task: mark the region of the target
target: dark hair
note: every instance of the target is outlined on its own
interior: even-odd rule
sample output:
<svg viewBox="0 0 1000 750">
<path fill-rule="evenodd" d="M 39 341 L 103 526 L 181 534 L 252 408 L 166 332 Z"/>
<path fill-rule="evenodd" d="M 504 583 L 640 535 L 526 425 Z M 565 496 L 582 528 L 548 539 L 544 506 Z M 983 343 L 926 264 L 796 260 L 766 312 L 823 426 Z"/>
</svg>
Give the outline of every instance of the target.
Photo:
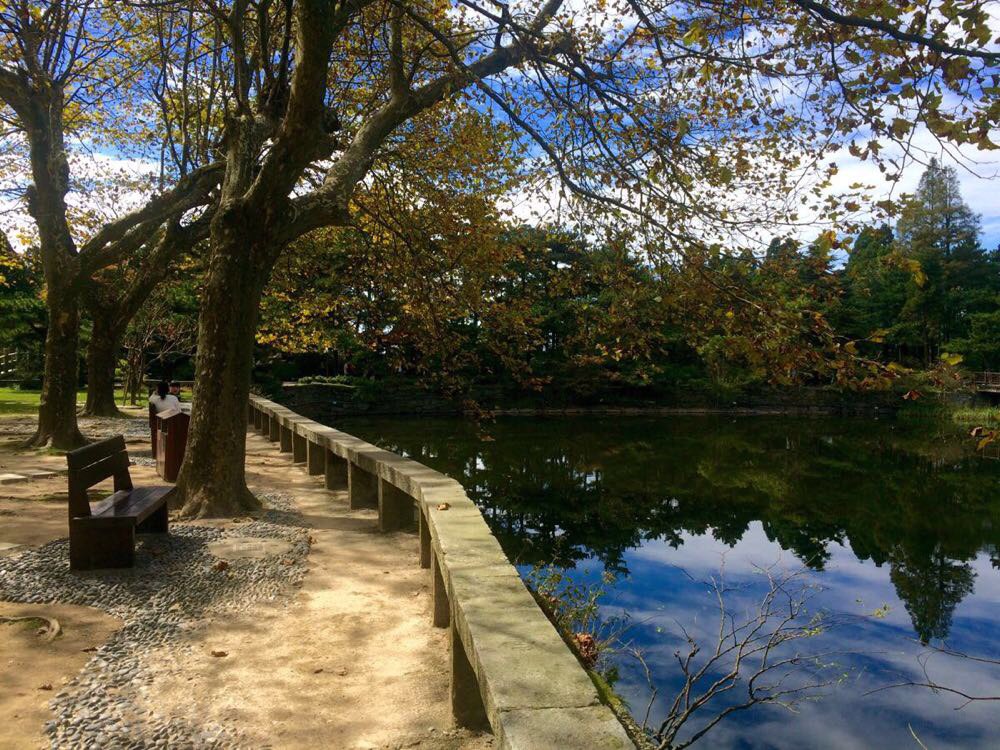
<svg viewBox="0 0 1000 750">
<path fill-rule="evenodd" d="M 175 380 L 169 383 L 170 387 L 175 387 L 180 388 L 181 386 L 180 382 L 179 382 Z"/>
<path fill-rule="evenodd" d="M 157 383 L 156 390 L 159 397 L 163 398 L 167 396 L 169 392 L 169 385 L 167 381 L 162 380 Z"/>
</svg>

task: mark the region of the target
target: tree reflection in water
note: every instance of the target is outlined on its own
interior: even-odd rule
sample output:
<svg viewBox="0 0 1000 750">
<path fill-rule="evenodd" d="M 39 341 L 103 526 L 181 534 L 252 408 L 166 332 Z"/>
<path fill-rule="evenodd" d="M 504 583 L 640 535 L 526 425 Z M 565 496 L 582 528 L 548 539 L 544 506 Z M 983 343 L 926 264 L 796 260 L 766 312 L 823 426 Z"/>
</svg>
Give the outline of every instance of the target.
<svg viewBox="0 0 1000 750">
<path fill-rule="evenodd" d="M 554 561 L 567 568 L 597 564 L 617 574 L 632 606 L 652 593 L 627 579 L 637 554 L 662 544 L 676 550 L 681 564 L 691 539 L 710 539 L 723 550 L 739 543 L 751 529 L 760 529 L 768 540 L 835 585 L 836 575 L 825 572 L 833 555 L 848 549 L 860 564 L 889 570 L 879 578 L 892 587 L 909 615 L 912 636 L 924 643 L 945 639 L 951 632 L 955 608 L 975 591 L 977 558 L 988 556 L 995 569 L 1000 563 L 1000 462 L 983 461 L 950 429 L 862 420 L 757 418 L 569 418 L 507 418 L 485 427 L 492 440 L 482 440 L 475 426 L 457 419 L 394 419 L 338 420 L 335 426 L 448 473 L 462 482 L 514 561 L 526 566 Z M 664 569 L 659 587 L 678 585 Z"/>
</svg>

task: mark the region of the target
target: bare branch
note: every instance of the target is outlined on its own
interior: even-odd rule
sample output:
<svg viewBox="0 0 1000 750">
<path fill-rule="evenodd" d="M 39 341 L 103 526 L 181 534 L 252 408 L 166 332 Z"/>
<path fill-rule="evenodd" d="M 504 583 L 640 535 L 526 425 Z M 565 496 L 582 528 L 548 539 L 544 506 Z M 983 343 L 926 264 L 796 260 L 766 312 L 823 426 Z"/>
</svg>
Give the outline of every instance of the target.
<svg viewBox="0 0 1000 750">
<path fill-rule="evenodd" d="M 222 177 L 224 164 L 214 163 L 190 173 L 179 181 L 175 187 L 150 200 L 142 208 L 105 226 L 81 248 L 81 271 L 88 275 L 98 269 L 113 262 L 128 250 L 141 245 L 148 238 L 144 231 L 159 226 L 168 216 L 178 216 L 193 207 L 205 203 L 209 192 L 217 186 Z M 129 242 L 132 233 L 140 236 Z"/>
<path fill-rule="evenodd" d="M 941 54 L 957 55 L 980 58 L 992 64 L 1000 63 L 1000 54 L 970 47 L 957 47 L 939 39 L 909 32 L 900 29 L 887 22 L 860 16 L 841 13 L 815 0 L 791 0 L 798 6 L 814 13 L 826 20 L 842 26 L 866 29 L 884 34 L 896 40 L 925 47 Z"/>
</svg>

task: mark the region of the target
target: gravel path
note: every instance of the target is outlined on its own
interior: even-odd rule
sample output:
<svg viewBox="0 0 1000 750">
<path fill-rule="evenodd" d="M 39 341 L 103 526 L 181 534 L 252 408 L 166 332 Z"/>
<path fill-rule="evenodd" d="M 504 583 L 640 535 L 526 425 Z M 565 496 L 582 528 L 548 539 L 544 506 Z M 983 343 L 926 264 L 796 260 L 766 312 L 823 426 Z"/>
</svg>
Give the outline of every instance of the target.
<svg viewBox="0 0 1000 750">
<path fill-rule="evenodd" d="M 84 436 L 91 440 L 98 440 L 122 434 L 126 440 L 141 439 L 148 440 L 150 435 L 148 419 L 141 417 L 126 417 L 112 418 L 79 416 L 78 421 L 79 427 Z M 22 417 L 5 417 L 0 424 L 0 434 L 7 436 L 23 436 L 27 438 L 34 434 L 37 428 L 37 418 L 32 415 Z"/>
<path fill-rule="evenodd" d="M 174 524 L 166 537 L 140 537 L 134 570 L 70 573 L 67 540 L 62 539 L 11 557 L 0 558 L 0 600 L 29 603 L 64 603 L 96 607 L 122 620 L 125 625 L 96 652 L 81 672 L 58 693 L 50 704 L 56 717 L 45 726 L 53 748 L 80 747 L 137 749 L 152 748 L 188 749 L 245 747 L 245 739 L 220 725 L 201 725 L 197 719 L 197 696 L 192 694 L 192 712 L 184 717 L 168 717 L 137 709 L 131 697 L 152 680 L 144 657 L 156 646 L 183 647 L 180 636 L 195 624 L 211 617 L 247 610 L 264 601 L 288 600 L 305 575 L 310 536 L 301 517 L 292 511 L 288 496 L 274 493 L 261 495 L 267 509 L 261 518 L 221 529 L 196 525 Z M 236 536 L 277 539 L 292 544 L 287 554 L 261 559 L 239 559 L 223 564 L 205 548 L 209 543 Z"/>
</svg>

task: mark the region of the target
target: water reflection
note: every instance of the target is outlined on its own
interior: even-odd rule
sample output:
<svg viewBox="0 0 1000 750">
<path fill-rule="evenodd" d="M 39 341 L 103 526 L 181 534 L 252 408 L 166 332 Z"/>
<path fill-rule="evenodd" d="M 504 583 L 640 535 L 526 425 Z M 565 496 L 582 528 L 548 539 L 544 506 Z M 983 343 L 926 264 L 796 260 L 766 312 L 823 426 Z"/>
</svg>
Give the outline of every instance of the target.
<svg viewBox="0 0 1000 750">
<path fill-rule="evenodd" d="M 859 616 L 887 604 L 886 617 L 866 617 L 825 637 L 853 652 L 849 673 L 866 689 L 842 690 L 792 716 L 773 709 L 749 711 L 713 731 L 711 746 L 754 747 L 867 747 L 875 730 L 902 746 L 916 747 L 910 728 L 929 746 L 992 747 L 1000 726 L 995 703 L 953 710 L 955 703 L 927 691 L 902 690 L 866 696 L 867 687 L 914 674 L 920 643 L 938 642 L 1000 658 L 994 623 L 1000 612 L 1000 501 L 997 497 L 1000 463 L 979 460 L 960 440 L 925 425 L 908 427 L 871 421 L 682 418 L 658 419 L 506 419 L 488 427 L 489 441 L 462 420 L 365 420 L 337 422 L 338 427 L 460 478 L 511 556 L 524 566 L 555 561 L 586 581 L 609 569 L 621 577 L 604 604 L 609 611 L 628 609 L 637 623 L 636 638 L 648 649 L 662 693 L 674 685 L 672 645 L 664 635 L 667 622 L 705 620 L 703 578 L 718 568 L 724 553 L 729 574 L 751 581 L 753 564 L 805 565 L 824 588 L 822 607 Z M 955 683 L 1000 695 L 1000 669 L 952 661 L 935 667 Z M 644 705 L 645 686 L 636 668 L 622 664 L 619 690 Z"/>
</svg>

